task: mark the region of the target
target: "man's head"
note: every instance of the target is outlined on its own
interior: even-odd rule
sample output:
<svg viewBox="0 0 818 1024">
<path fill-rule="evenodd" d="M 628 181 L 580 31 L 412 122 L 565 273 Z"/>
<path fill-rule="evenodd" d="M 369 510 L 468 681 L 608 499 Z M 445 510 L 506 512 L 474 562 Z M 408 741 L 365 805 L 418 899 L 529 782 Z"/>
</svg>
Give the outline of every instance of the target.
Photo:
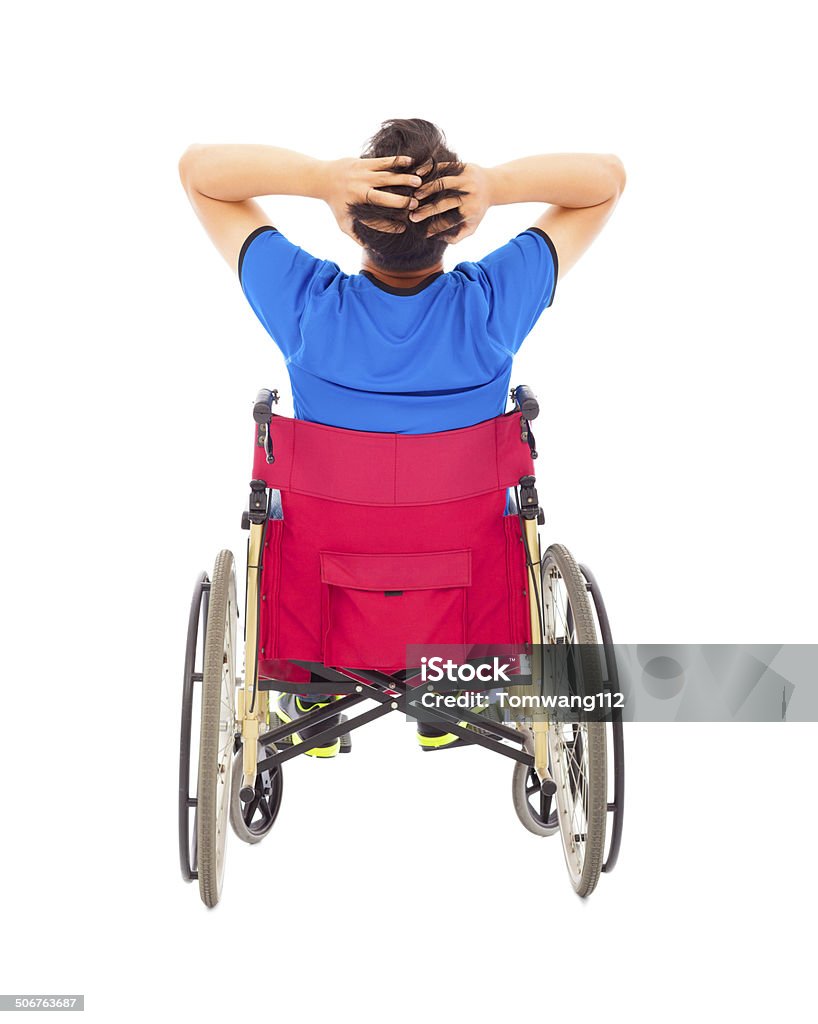
<svg viewBox="0 0 818 1024">
<path fill-rule="evenodd" d="M 451 210 L 416 224 L 409 220 L 407 208 L 397 209 L 369 203 L 350 203 L 347 207 L 353 219 L 353 228 L 373 264 L 387 271 L 405 271 L 420 270 L 438 263 L 448 243 L 447 238 L 455 236 L 463 218 L 458 210 Z M 448 147 L 442 131 L 435 125 L 421 118 L 387 120 L 369 141 L 361 158 L 371 158 L 404 155 L 414 158 L 412 164 L 400 168 L 401 173 L 418 173 L 425 184 L 442 177 L 461 174 L 465 166 Z M 449 197 L 464 194 L 461 190 L 445 189 L 428 196 L 421 201 L 421 206 Z M 384 190 L 401 195 L 410 195 L 413 189 L 401 186 L 389 186 Z M 391 230 L 377 230 L 366 221 L 389 222 Z M 427 237 L 430 223 L 434 223 L 435 237 Z"/>
</svg>

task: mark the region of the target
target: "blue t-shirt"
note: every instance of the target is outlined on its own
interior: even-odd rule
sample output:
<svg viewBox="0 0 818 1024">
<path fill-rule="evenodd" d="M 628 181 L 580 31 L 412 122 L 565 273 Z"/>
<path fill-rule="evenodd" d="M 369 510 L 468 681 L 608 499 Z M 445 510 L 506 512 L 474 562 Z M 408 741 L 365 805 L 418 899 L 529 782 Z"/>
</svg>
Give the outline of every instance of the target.
<svg viewBox="0 0 818 1024">
<path fill-rule="evenodd" d="M 348 276 L 332 261 L 316 259 L 270 226 L 257 229 L 245 240 L 239 259 L 239 279 L 247 300 L 285 358 L 292 388 L 295 417 L 349 429 L 402 433 L 429 433 L 469 426 L 505 412 L 513 357 L 545 308 L 552 304 L 558 273 L 556 250 L 545 232 L 532 226 L 478 262 L 461 262 L 451 271 L 434 273 L 412 288 L 393 288 L 366 271 Z"/>
</svg>

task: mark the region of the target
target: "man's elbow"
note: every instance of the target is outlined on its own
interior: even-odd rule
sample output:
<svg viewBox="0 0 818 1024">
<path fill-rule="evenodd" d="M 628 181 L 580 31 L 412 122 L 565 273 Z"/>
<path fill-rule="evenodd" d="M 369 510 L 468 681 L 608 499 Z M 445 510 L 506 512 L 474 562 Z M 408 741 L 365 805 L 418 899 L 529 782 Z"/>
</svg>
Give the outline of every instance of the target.
<svg viewBox="0 0 818 1024">
<path fill-rule="evenodd" d="M 191 144 L 183 153 L 179 160 L 178 169 L 181 182 L 186 191 L 189 192 L 195 188 L 194 180 L 199 156 L 201 151 L 204 147 L 200 144 Z"/>
<path fill-rule="evenodd" d="M 611 198 L 618 199 L 624 190 L 626 182 L 626 174 L 624 166 L 620 158 L 613 154 L 606 154 L 603 158 L 605 162 L 605 172 L 609 180 L 611 191 Z"/>
</svg>

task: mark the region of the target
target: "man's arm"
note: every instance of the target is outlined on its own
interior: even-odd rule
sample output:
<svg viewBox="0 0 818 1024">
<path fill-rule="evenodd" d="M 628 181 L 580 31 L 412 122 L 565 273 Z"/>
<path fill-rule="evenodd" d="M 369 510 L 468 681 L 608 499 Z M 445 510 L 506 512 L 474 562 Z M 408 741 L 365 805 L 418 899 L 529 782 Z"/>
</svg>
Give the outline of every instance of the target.
<svg viewBox="0 0 818 1024">
<path fill-rule="evenodd" d="M 490 206 L 529 202 L 544 202 L 552 205 L 533 225 L 548 233 L 557 251 L 560 277 L 577 261 L 599 232 L 615 206 L 625 185 L 625 173 L 621 161 L 614 155 L 580 154 L 549 154 L 522 158 L 490 168 L 468 163 L 461 175 L 441 178 L 414 191 L 422 206 L 409 218 L 416 222 L 428 220 L 427 235 L 432 236 L 450 227 L 437 221 L 438 214 L 457 207 L 464 220 L 458 234 L 448 240 L 453 244 L 474 232 Z M 435 201 L 435 191 L 461 187 L 467 194 Z"/>
<path fill-rule="evenodd" d="M 558 254 L 560 278 L 570 269 L 598 235 L 617 203 L 625 186 L 625 170 L 618 157 L 608 154 L 549 154 L 523 158 L 489 169 L 491 198 L 492 205 L 526 202 L 545 202 L 551 206 L 533 223 L 550 236 Z"/>
<path fill-rule="evenodd" d="M 271 222 L 254 197 L 270 195 L 296 195 L 320 199 L 328 203 L 343 230 L 352 229 L 346 210 L 346 203 L 368 200 L 386 206 L 418 205 L 412 198 L 374 190 L 390 185 L 416 186 L 421 180 L 415 174 L 398 173 L 397 169 L 412 162 L 407 156 L 368 159 L 346 158 L 328 162 L 275 146 L 239 145 L 192 145 L 182 156 L 179 166 L 181 180 L 195 211 L 214 244 L 235 271 L 242 245 L 252 231 Z"/>
<path fill-rule="evenodd" d="M 253 230 L 270 222 L 262 207 L 254 199 L 259 196 L 288 194 L 320 197 L 320 161 L 305 155 L 276 147 L 256 145 L 193 145 L 186 150 L 179 163 L 180 178 L 193 207 L 213 243 L 231 267 L 237 271 L 238 257 L 244 241 Z"/>
</svg>

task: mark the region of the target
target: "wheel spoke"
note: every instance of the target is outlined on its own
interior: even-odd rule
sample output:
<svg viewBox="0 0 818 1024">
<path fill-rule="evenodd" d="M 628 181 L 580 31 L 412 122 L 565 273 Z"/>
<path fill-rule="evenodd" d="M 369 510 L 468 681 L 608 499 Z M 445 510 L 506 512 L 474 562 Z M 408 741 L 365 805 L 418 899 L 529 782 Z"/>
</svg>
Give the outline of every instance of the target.
<svg viewBox="0 0 818 1024">
<path fill-rule="evenodd" d="M 260 800 L 258 808 L 260 819 L 256 826 L 260 832 L 272 819 L 272 813 L 270 805 L 266 798 Z"/>
</svg>

